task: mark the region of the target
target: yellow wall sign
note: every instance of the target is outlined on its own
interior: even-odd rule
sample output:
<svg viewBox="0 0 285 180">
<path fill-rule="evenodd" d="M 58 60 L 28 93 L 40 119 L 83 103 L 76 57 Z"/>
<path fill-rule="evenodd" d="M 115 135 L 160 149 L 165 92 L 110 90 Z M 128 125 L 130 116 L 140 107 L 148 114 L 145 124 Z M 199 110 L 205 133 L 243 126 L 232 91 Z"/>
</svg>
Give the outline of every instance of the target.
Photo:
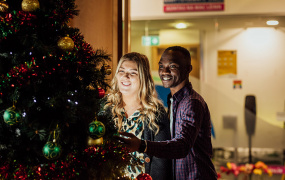
<svg viewBox="0 0 285 180">
<path fill-rule="evenodd" d="M 231 76 L 235 77 L 237 74 L 237 60 L 236 56 L 237 52 L 236 51 L 232 51 L 226 50 L 228 51 L 218 51 L 218 64 L 217 62 L 218 68 L 218 76 Z"/>
</svg>

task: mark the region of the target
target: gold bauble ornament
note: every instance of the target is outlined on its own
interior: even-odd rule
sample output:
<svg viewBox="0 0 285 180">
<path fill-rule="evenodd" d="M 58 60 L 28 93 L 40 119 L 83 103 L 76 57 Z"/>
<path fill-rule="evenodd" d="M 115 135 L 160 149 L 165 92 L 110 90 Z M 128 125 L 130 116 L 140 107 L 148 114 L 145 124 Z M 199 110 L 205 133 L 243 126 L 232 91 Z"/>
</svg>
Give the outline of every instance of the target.
<svg viewBox="0 0 285 180">
<path fill-rule="evenodd" d="M 99 139 L 94 139 L 90 137 L 89 136 L 87 142 L 88 146 L 98 145 L 102 145 L 103 143 L 103 137 L 97 138 Z"/>
<path fill-rule="evenodd" d="M 0 2 L 0 12 L 6 12 L 7 11 L 9 7 L 7 3 L 6 4 L 6 0 L 4 0 Z"/>
<path fill-rule="evenodd" d="M 71 38 L 67 36 L 68 37 L 64 37 L 60 38 L 57 44 L 59 48 L 65 51 L 72 51 L 74 47 L 74 42 Z"/>
<path fill-rule="evenodd" d="M 104 68 L 107 75 L 110 75 L 112 72 L 111 66 L 109 65 L 104 65 Z"/>
<path fill-rule="evenodd" d="M 38 0 L 23 0 L 21 6 L 22 6 L 22 10 L 27 12 L 31 12 L 37 10 L 40 6 L 40 5 Z"/>
</svg>

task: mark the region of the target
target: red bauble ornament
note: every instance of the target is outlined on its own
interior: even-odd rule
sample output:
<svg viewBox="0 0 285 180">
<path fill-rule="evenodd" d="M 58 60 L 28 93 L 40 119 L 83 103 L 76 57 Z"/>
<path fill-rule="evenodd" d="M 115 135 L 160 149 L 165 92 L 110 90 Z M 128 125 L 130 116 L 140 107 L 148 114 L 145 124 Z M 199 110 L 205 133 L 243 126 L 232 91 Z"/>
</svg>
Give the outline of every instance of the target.
<svg viewBox="0 0 285 180">
<path fill-rule="evenodd" d="M 136 180 L 152 180 L 152 178 L 149 174 L 145 173 L 143 173 L 139 175 L 136 177 Z"/>
<path fill-rule="evenodd" d="M 105 90 L 101 88 L 98 88 L 98 92 L 99 96 L 100 99 L 104 97 L 105 95 Z"/>
</svg>

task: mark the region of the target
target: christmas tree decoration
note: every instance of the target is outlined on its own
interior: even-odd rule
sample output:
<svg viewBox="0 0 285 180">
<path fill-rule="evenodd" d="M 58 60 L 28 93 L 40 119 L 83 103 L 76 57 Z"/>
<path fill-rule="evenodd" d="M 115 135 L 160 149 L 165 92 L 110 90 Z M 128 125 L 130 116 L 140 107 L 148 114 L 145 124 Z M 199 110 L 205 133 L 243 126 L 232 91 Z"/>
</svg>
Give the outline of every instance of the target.
<svg viewBox="0 0 285 180">
<path fill-rule="evenodd" d="M 141 173 L 143 174 L 139 174 L 136 178 L 136 180 L 152 180 L 152 178 L 149 174 L 145 173 Z"/>
<path fill-rule="evenodd" d="M 9 8 L 9 6 L 6 2 L 6 0 L 2 1 L 0 3 L 0 12 L 6 12 Z"/>
<path fill-rule="evenodd" d="M 105 68 L 106 75 L 110 75 L 112 73 L 112 69 L 110 65 L 104 65 L 104 70 Z"/>
<path fill-rule="evenodd" d="M 111 113 L 103 108 L 105 104 L 105 92 L 109 86 L 107 77 L 110 68 L 104 69 L 104 64 L 111 60 L 111 56 L 102 49 L 94 49 L 85 40 L 79 29 L 68 25 L 72 18 L 80 11 L 76 9 L 75 0 L 0 0 L 0 112 L 2 112 L 0 119 L 0 179 L 117 179 L 124 175 L 123 169 L 130 164 L 131 157 L 128 150 L 112 136 L 117 132 Z M 99 119 L 89 125 L 94 117 L 94 112 Z M 94 44 L 95 48 L 102 45 Z M 88 137 L 92 138 L 88 143 Z"/>
<path fill-rule="evenodd" d="M 102 145 L 103 143 L 103 137 L 102 137 L 95 139 L 91 138 L 93 137 L 88 137 L 87 145 L 90 146 L 98 145 Z"/>
<path fill-rule="evenodd" d="M 58 159 L 60 156 L 62 152 L 62 148 L 60 144 L 59 144 L 54 140 L 55 141 L 51 142 L 50 141 L 45 144 L 42 150 L 43 154 L 45 158 L 51 160 Z"/>
<path fill-rule="evenodd" d="M 5 110 L 4 114 L 3 115 L 4 122 L 8 124 L 8 125 L 12 125 L 16 124 L 21 121 L 22 117 L 21 113 L 17 110 L 15 106 L 13 106 Z"/>
<path fill-rule="evenodd" d="M 99 146 L 91 146 L 85 149 L 84 154 L 84 155 L 88 157 L 87 162 L 91 162 L 95 165 L 93 170 L 92 168 L 92 175 L 91 179 L 97 180 L 102 179 L 120 179 L 117 177 L 123 177 L 124 175 L 123 170 L 127 167 L 125 166 L 130 165 L 130 161 L 131 157 L 129 152 L 126 147 L 123 147 L 120 143 L 108 140 L 105 140 L 103 144 Z M 119 166 L 117 165 L 120 164 Z"/>
<path fill-rule="evenodd" d="M 97 139 L 101 137 L 105 134 L 105 125 L 100 121 L 96 121 L 98 120 L 91 122 L 89 125 L 89 134 L 92 138 Z"/>
<path fill-rule="evenodd" d="M 100 99 L 104 97 L 105 95 L 105 90 L 102 88 L 98 88 L 98 96 Z"/>
<path fill-rule="evenodd" d="M 39 9 L 40 5 L 38 0 L 23 0 L 21 6 L 22 6 L 22 10 L 27 12 L 31 12 L 36 10 Z"/>
<path fill-rule="evenodd" d="M 59 39 L 57 44 L 59 48 L 63 50 L 64 51 L 72 51 L 74 47 L 74 42 L 70 37 L 66 36 L 67 37 L 63 37 Z"/>
</svg>

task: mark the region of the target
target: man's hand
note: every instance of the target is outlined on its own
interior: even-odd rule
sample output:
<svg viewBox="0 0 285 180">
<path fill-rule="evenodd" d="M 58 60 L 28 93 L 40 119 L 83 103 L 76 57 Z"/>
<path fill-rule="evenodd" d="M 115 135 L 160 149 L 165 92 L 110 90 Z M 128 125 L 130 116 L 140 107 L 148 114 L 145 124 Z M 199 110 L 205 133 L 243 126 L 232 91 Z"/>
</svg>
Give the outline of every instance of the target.
<svg viewBox="0 0 285 180">
<path fill-rule="evenodd" d="M 124 132 L 120 132 L 118 133 L 122 136 L 116 136 L 115 138 L 121 141 L 131 152 L 138 151 L 141 143 L 141 140 L 139 139 L 134 135 L 130 133 Z M 125 137 L 122 137 L 123 136 Z"/>
</svg>

